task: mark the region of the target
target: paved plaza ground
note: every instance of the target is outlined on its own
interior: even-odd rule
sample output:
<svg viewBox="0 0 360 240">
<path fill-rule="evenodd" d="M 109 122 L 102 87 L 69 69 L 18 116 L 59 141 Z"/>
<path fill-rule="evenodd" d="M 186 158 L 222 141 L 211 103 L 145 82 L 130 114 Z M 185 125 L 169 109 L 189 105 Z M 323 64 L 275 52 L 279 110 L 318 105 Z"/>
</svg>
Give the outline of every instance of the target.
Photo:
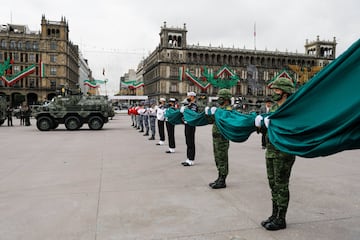
<svg viewBox="0 0 360 240">
<path fill-rule="evenodd" d="M 86 125 L 79 131 L 67 131 L 62 125 L 56 131 L 43 132 L 37 131 L 34 118 L 30 127 L 19 126 L 18 120 L 14 119 L 15 127 L 0 126 L 0 240 L 146 240 L 150 239 L 191 240 L 354 240 L 360 239 L 360 150 L 347 151 L 327 157 L 308 159 L 298 157 L 293 168 L 290 187 L 291 197 L 287 219 L 288 229 L 274 232 L 265 231 L 259 223 L 270 215 L 271 207 L 270 193 L 266 177 L 264 152 L 261 148 L 261 135 L 253 134 L 245 143 L 231 143 L 229 155 L 230 172 L 226 189 L 212 190 L 207 185 L 218 176 L 212 154 L 211 125 L 198 127 L 196 131 L 196 166 L 184 167 L 180 164 L 187 157 L 183 125 L 176 126 L 176 154 L 166 154 L 167 146 L 154 146 L 157 141 L 150 141 L 131 126 L 128 115 L 118 114 L 101 131 L 90 131 Z"/>
</svg>

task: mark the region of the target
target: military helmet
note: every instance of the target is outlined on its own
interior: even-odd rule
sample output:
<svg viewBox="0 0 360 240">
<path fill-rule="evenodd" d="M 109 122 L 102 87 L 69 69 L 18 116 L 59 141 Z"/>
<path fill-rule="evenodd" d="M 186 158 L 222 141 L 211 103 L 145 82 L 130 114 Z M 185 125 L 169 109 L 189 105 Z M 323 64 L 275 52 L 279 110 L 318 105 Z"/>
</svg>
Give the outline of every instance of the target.
<svg viewBox="0 0 360 240">
<path fill-rule="evenodd" d="M 287 78 L 281 77 L 272 82 L 271 86 L 269 87 L 272 89 L 279 89 L 287 93 L 291 94 L 295 92 L 295 88 L 293 83 L 291 79 Z"/>
<path fill-rule="evenodd" d="M 230 100 L 232 96 L 232 95 L 229 89 L 223 88 L 225 89 L 220 89 L 217 94 L 217 97 L 221 98 L 228 99 Z"/>
</svg>

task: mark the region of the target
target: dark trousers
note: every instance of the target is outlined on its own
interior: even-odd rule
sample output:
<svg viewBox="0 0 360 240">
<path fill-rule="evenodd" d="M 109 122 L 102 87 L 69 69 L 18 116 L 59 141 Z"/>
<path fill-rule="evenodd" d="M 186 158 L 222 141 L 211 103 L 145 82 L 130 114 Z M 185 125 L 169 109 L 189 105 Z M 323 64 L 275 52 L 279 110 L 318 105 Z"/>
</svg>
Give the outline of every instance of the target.
<svg viewBox="0 0 360 240">
<path fill-rule="evenodd" d="M 262 142 L 262 147 L 266 147 L 266 139 L 267 129 L 263 128 L 262 128 L 261 132 L 262 136 L 261 140 Z"/>
<path fill-rule="evenodd" d="M 187 149 L 187 158 L 190 160 L 194 160 L 195 158 L 195 133 L 196 127 L 185 124 L 185 134 Z"/>
<path fill-rule="evenodd" d="M 164 125 L 164 121 L 158 120 L 157 123 L 158 121 L 158 126 L 160 141 L 165 141 Z"/>
<path fill-rule="evenodd" d="M 168 122 L 166 122 L 167 133 L 168 133 L 169 148 L 175 148 L 175 135 L 174 137 L 175 131 L 175 125 L 172 124 Z"/>
<path fill-rule="evenodd" d="M 7 125 L 9 126 L 13 126 L 12 116 L 8 116 L 7 119 Z"/>
</svg>

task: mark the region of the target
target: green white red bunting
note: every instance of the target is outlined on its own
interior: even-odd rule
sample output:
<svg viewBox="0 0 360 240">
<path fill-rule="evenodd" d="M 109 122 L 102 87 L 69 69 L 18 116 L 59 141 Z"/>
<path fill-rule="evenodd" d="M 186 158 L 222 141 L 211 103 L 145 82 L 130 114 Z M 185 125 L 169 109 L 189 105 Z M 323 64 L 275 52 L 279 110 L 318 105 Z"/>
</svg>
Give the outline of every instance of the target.
<svg viewBox="0 0 360 240">
<path fill-rule="evenodd" d="M 121 81 L 121 86 L 128 87 L 126 88 L 132 89 L 136 89 L 144 86 L 144 83 L 142 82 L 138 82 L 135 80 L 131 80 L 133 81 Z"/>
<path fill-rule="evenodd" d="M 296 84 L 294 80 L 286 70 L 283 70 L 267 83 L 267 86 L 270 87 L 271 87 L 272 84 L 276 79 L 281 78 L 286 78 L 291 80 L 294 84 L 295 87 Z"/>
<path fill-rule="evenodd" d="M 89 86 L 91 88 L 96 88 L 100 87 L 97 83 L 96 81 L 84 80 L 84 85 Z"/>
<path fill-rule="evenodd" d="M 201 76 L 198 78 L 191 74 L 189 70 L 185 71 L 184 70 L 184 66 L 180 68 L 179 69 L 179 79 L 182 80 L 186 78 L 203 90 L 205 90 L 212 85 L 213 87 L 220 88 L 230 88 L 234 86 L 238 83 L 240 79 L 228 66 L 225 65 L 217 71 L 215 75 L 213 73 L 209 73 L 208 69 L 205 67 L 201 69 Z"/>
<path fill-rule="evenodd" d="M 5 83 L 5 85 L 11 86 L 15 84 L 16 82 L 29 75 L 35 72 L 36 68 L 36 64 L 35 66 L 34 64 L 26 68 L 22 71 L 16 74 L 11 76 L 7 76 L 3 75 L 1 77 L 1 81 L 2 79 Z"/>
</svg>

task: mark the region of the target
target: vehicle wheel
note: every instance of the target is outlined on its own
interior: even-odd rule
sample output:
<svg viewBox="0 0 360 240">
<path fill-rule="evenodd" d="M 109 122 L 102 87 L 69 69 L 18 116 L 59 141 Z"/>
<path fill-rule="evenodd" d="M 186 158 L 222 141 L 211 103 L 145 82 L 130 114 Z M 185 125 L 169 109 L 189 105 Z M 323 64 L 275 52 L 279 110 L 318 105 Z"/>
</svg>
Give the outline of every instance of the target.
<svg viewBox="0 0 360 240">
<path fill-rule="evenodd" d="M 53 126 L 53 122 L 51 118 L 46 116 L 42 116 L 44 117 L 41 117 L 37 119 L 37 124 L 36 122 L 37 128 L 41 131 L 47 131 L 51 130 Z"/>
<path fill-rule="evenodd" d="M 88 125 L 90 129 L 94 130 L 98 130 L 102 129 L 102 128 L 104 124 L 104 123 L 101 117 L 97 116 L 93 116 L 92 118 L 91 116 L 88 122 Z"/>
<path fill-rule="evenodd" d="M 79 129 L 81 125 L 80 122 L 79 118 L 75 116 L 69 116 L 71 117 L 67 117 L 65 121 L 65 126 L 67 130 L 75 130 Z"/>
</svg>

